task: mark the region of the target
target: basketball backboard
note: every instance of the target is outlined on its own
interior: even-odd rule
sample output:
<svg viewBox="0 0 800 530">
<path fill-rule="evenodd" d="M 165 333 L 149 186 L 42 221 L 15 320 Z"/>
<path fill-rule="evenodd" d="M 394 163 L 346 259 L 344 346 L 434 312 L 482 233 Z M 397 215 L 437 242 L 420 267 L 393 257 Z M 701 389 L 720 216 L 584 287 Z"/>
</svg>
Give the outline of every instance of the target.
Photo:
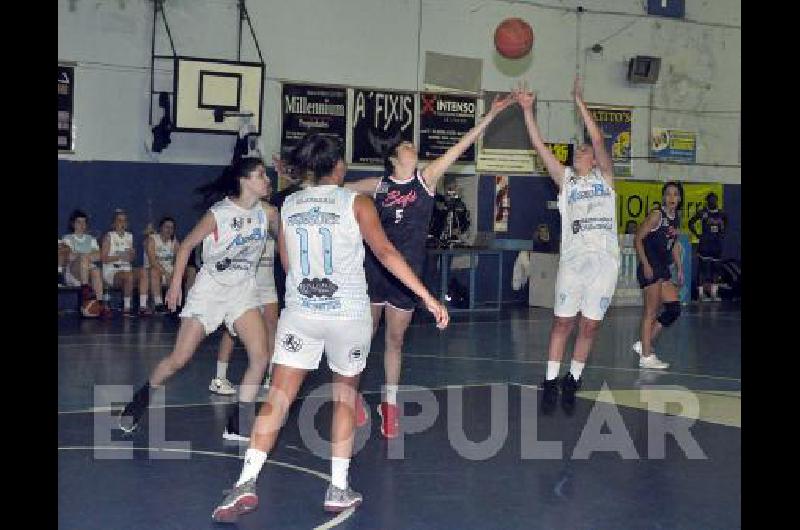
<svg viewBox="0 0 800 530">
<path fill-rule="evenodd" d="M 263 64 L 254 62 L 243 62 L 187 57 L 176 57 L 174 75 L 174 130 L 180 132 L 195 132 L 225 134 L 237 134 L 243 122 L 249 116 L 256 134 L 261 134 L 261 105 L 263 98 Z"/>
</svg>

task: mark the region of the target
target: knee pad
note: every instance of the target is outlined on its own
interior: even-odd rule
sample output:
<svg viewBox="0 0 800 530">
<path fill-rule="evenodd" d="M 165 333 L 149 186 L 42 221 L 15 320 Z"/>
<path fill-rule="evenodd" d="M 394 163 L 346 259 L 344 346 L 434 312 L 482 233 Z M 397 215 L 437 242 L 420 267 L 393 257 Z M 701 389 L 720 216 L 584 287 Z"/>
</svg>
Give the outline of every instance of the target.
<svg viewBox="0 0 800 530">
<path fill-rule="evenodd" d="M 675 301 L 676 302 L 669 302 L 664 304 L 664 309 L 657 319 L 658 322 L 662 324 L 662 326 L 667 327 L 671 325 L 677 320 L 681 313 L 681 307 L 679 302 Z"/>
</svg>

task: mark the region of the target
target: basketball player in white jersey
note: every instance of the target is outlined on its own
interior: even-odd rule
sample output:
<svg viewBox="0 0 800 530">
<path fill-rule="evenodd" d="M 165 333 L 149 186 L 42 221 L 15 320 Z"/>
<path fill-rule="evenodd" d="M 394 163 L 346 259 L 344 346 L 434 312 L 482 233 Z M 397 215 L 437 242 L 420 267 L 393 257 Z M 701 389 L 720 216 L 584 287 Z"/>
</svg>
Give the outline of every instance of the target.
<svg viewBox="0 0 800 530">
<path fill-rule="evenodd" d="M 163 303 L 162 288 L 170 284 L 174 268 L 175 255 L 180 243 L 176 236 L 176 224 L 174 219 L 170 217 L 164 217 L 159 221 L 158 232 L 148 235 L 144 245 L 143 268 L 148 279 L 156 313 L 166 313 L 166 308 Z"/>
<path fill-rule="evenodd" d="M 190 360 L 203 338 L 224 324 L 231 333 L 240 337 L 248 353 L 249 363 L 240 387 L 239 399 L 249 411 L 255 409 L 254 403 L 268 360 L 265 329 L 260 315 L 255 276 L 256 266 L 263 251 L 267 222 L 266 216 L 258 201 L 267 193 L 268 181 L 262 160 L 254 158 L 244 158 L 225 170 L 217 180 L 202 188 L 206 201 L 221 196 L 226 197 L 215 203 L 186 237 L 177 252 L 173 275 L 165 300 L 170 311 L 175 311 L 182 298 L 182 277 L 193 248 L 203 242 L 203 264 L 190 291 L 180 315 L 182 319 L 173 351 L 157 365 L 147 382 L 137 391 L 120 416 L 120 428 L 130 433 L 137 427 L 149 404 L 151 389 L 162 385 Z M 240 435 L 238 405 L 229 419 L 225 432 Z"/>
<path fill-rule="evenodd" d="M 74 210 L 70 216 L 68 225 L 71 232 L 63 237 L 61 241 L 66 249 L 66 257 L 64 274 L 67 285 L 84 288 L 82 295 L 82 315 L 88 317 L 95 317 L 101 315 L 107 316 L 108 310 L 100 301 L 92 302 L 102 296 L 103 290 L 102 276 L 96 264 L 100 259 L 100 249 L 96 239 L 91 235 L 87 233 L 88 223 L 88 215 L 80 210 Z M 99 307 L 89 307 L 90 303 Z"/>
<path fill-rule="evenodd" d="M 128 220 L 125 210 L 117 209 L 114 214 L 112 230 L 104 236 L 101 247 L 101 257 L 103 272 L 103 279 L 108 286 L 123 288 L 123 316 L 128 317 L 133 316 L 131 301 L 134 283 L 139 280 L 140 306 L 140 313 L 142 307 L 146 307 L 147 295 L 147 278 L 142 273 L 141 269 L 132 267 L 134 256 L 133 234 L 127 231 Z"/>
<path fill-rule="evenodd" d="M 268 226 L 264 249 L 256 269 L 256 283 L 261 312 L 263 316 L 267 334 L 268 357 L 272 357 L 279 310 L 274 274 L 275 241 L 279 224 L 278 209 L 262 199 L 261 205 L 264 210 L 268 220 Z M 216 374 L 209 384 L 209 391 L 222 395 L 232 395 L 237 391 L 227 378 L 227 371 L 234 346 L 234 341 L 230 334 L 223 331 L 218 353 Z"/>
<path fill-rule="evenodd" d="M 213 521 L 232 522 L 257 506 L 256 478 L 276 440 L 287 411 L 308 371 L 318 367 L 324 349 L 329 367 L 334 372 L 331 480 L 323 506 L 326 511 L 338 512 L 359 505 L 363 497 L 348 486 L 347 475 L 354 437 L 355 416 L 353 407 L 359 376 L 366 363 L 372 334 L 372 320 L 364 268 L 364 239 L 380 261 L 413 291 L 435 317 L 439 329 L 446 327 L 449 319 L 446 309 L 431 295 L 384 233 L 372 199 L 342 187 L 345 171 L 342 146 L 337 140 L 320 134 L 305 136 L 292 155 L 295 170 L 312 180 L 312 185 L 289 196 L 283 204 L 278 242 L 281 261 L 287 272 L 286 307 L 279 318 L 273 363 L 275 367 L 267 399 L 256 420 L 241 476 L 234 487 L 212 514 Z"/>
<path fill-rule="evenodd" d="M 581 313 L 570 369 L 561 381 L 562 407 L 568 415 L 574 411 L 575 393 L 582 385 L 581 375 L 593 342 L 615 290 L 619 265 L 619 252 L 616 219 L 616 194 L 613 187 L 613 164 L 604 144 L 603 134 L 595 122 L 582 98 L 580 80 L 576 77 L 573 95 L 592 144 L 580 144 L 575 151 L 574 167 L 564 167 L 544 143 L 534 115 L 535 94 L 522 87 L 515 93 L 522 108 L 530 140 L 559 191 L 558 205 L 562 223 L 561 251 L 555 291 L 554 319 L 551 330 L 546 377 L 543 386 L 542 411 L 546 414 L 553 413 L 558 397 L 558 374 L 567 341 L 575 325 L 577 314 Z"/>
</svg>

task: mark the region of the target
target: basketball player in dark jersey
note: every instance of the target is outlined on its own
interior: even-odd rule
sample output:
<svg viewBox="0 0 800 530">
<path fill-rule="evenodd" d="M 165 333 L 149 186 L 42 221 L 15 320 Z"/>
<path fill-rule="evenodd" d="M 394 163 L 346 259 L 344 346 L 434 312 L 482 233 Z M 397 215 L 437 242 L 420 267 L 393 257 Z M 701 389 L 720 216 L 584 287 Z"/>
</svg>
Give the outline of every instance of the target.
<svg viewBox="0 0 800 530">
<path fill-rule="evenodd" d="M 677 240 L 679 225 L 679 211 L 682 203 L 683 191 L 682 186 L 676 182 L 667 182 L 662 189 L 662 205 L 650 213 L 637 230 L 635 237 L 635 246 L 640 262 L 637 268 L 637 277 L 644 296 L 643 316 L 641 326 L 641 341 L 633 345 L 634 351 L 640 355 L 639 366 L 643 368 L 658 369 L 666 369 L 670 366 L 656 357 L 652 347 L 653 342 L 663 328 L 672 325 L 680 315 L 679 287 L 684 282 L 681 254 L 681 247 Z M 670 265 L 674 263 L 677 269 L 677 285 L 671 281 Z M 663 303 L 663 311 L 657 315 Z"/>
<path fill-rule="evenodd" d="M 720 271 L 723 238 L 727 224 L 727 215 L 718 208 L 718 196 L 712 192 L 706 196 L 707 207 L 701 209 L 689 220 L 688 229 L 699 239 L 698 252 L 699 263 L 698 290 L 698 301 L 703 301 L 709 292 L 713 301 L 719 301 L 718 291 L 719 285 L 717 281 Z M 702 232 L 698 233 L 696 229 L 696 222 L 701 220 Z"/>
<path fill-rule="evenodd" d="M 426 253 L 425 244 L 434 203 L 434 195 L 437 184 L 446 171 L 476 140 L 494 118 L 515 100 L 509 95 L 503 98 L 496 97 L 484 118 L 441 156 L 420 170 L 417 166 L 418 156 L 416 147 L 411 142 L 401 141 L 388 147 L 385 162 L 386 177 L 369 178 L 346 184 L 345 187 L 373 196 L 382 226 L 390 242 L 398 249 L 417 275 L 422 273 Z M 373 334 L 377 330 L 384 308 L 386 315 L 386 327 L 384 365 L 386 381 L 384 397 L 378 411 L 382 418 L 381 431 L 387 439 L 398 436 L 399 424 L 396 397 L 401 371 L 401 350 L 406 330 L 412 318 L 417 299 L 412 292 L 381 265 L 369 250 L 365 260 L 365 267 L 373 319 Z M 359 399 L 357 405 L 357 419 L 359 426 L 366 422 L 366 414 Z"/>
</svg>

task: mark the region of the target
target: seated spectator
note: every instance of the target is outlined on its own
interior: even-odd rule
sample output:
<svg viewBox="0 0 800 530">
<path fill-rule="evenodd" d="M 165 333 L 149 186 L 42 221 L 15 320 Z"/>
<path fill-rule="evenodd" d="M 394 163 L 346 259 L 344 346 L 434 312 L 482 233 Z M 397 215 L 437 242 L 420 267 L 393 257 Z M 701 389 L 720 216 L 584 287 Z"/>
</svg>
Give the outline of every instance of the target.
<svg viewBox="0 0 800 530">
<path fill-rule="evenodd" d="M 64 243 L 62 239 L 58 239 L 58 287 L 66 287 L 66 280 L 64 274 L 70 251 L 69 247 Z"/>
<path fill-rule="evenodd" d="M 544 223 L 538 225 L 533 235 L 533 252 L 554 253 L 558 251 L 556 242 L 551 237 L 549 226 Z"/>
<path fill-rule="evenodd" d="M 176 224 L 174 219 L 170 217 L 165 217 L 160 220 L 157 233 L 149 233 L 144 241 L 143 274 L 147 277 L 153 299 L 155 312 L 160 314 L 167 313 L 162 296 L 162 289 L 170 283 L 173 271 L 176 252 L 180 243 L 176 237 Z"/>
<path fill-rule="evenodd" d="M 82 287 L 82 315 L 88 317 L 107 316 L 108 309 L 99 302 L 91 305 L 96 307 L 89 308 L 89 303 L 97 298 L 103 291 L 102 277 L 96 263 L 100 258 L 100 250 L 96 239 L 87 233 L 88 225 L 88 215 L 80 210 L 74 210 L 69 217 L 68 227 L 71 232 L 62 238 L 59 251 L 59 272 L 63 271 L 64 285 L 76 287 Z"/>
<path fill-rule="evenodd" d="M 131 308 L 131 304 L 134 282 L 139 281 L 140 301 L 139 314 L 144 317 L 153 313 L 147 308 L 147 275 L 142 273 L 141 269 L 133 267 L 134 254 L 133 237 L 132 233 L 127 231 L 128 221 L 125 210 L 118 209 L 115 212 L 111 230 L 103 238 L 101 249 L 101 259 L 103 266 L 102 276 L 106 285 L 123 289 L 123 317 L 129 317 L 134 316 Z"/>
</svg>

